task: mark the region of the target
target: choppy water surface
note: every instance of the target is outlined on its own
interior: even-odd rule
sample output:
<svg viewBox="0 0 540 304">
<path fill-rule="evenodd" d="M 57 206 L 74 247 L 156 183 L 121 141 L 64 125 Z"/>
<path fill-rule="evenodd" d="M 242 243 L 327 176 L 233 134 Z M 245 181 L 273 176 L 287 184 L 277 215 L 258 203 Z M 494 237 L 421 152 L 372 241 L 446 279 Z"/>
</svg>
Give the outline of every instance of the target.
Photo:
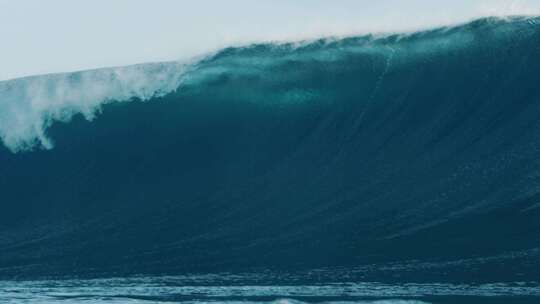
<svg viewBox="0 0 540 304">
<path fill-rule="evenodd" d="M 288 285 L 266 283 L 262 277 L 224 274 L 220 275 L 145 277 L 97 279 L 78 279 L 19 281 L 0 281 L 0 303 L 188 303 L 299 303 L 303 302 L 314 303 L 349 303 L 406 304 L 437 303 L 540 303 L 540 284 L 536 282 L 495 283 L 487 284 L 409 283 L 392 284 L 373 282 L 337 282 L 321 283 L 307 282 L 303 284 L 298 282 Z"/>
</svg>

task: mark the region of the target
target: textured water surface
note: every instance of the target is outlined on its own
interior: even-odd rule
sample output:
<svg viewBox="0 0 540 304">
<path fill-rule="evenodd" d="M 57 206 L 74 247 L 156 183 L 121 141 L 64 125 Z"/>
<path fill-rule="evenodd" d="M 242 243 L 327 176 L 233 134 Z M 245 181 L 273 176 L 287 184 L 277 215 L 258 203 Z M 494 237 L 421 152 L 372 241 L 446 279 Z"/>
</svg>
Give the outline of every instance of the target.
<svg viewBox="0 0 540 304">
<path fill-rule="evenodd" d="M 356 283 L 352 282 L 287 285 L 244 285 L 256 282 L 256 277 L 247 278 L 225 274 L 220 275 L 145 277 L 98 279 L 79 279 L 24 281 L 0 281 L 0 298 L 6 303 L 202 303 L 207 302 L 226 303 L 265 303 L 270 302 L 279 303 L 310 302 L 339 303 L 375 303 L 382 304 L 399 303 L 406 304 L 439 303 L 483 303 L 533 303 L 540 300 L 540 284 L 533 282 L 495 283 L 487 284 L 459 284 L 429 283 L 390 284 L 371 282 Z"/>
</svg>

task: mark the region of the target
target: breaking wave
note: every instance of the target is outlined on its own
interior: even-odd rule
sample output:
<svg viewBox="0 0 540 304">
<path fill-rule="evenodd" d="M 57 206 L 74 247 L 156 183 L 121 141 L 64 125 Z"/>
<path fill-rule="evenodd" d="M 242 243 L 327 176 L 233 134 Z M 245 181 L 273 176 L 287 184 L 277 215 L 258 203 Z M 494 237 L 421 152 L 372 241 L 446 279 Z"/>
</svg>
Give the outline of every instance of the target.
<svg viewBox="0 0 540 304">
<path fill-rule="evenodd" d="M 0 219 L 0 274 L 131 273 L 157 273 L 257 267 L 341 267 L 414 260 L 431 276 L 444 275 L 479 279 L 512 279 L 538 276 L 540 228 L 540 163 L 537 158 L 540 152 L 540 18 L 485 18 L 467 24 L 413 33 L 328 39 L 298 43 L 262 44 L 226 49 L 191 63 L 172 62 L 31 77 L 0 82 L 0 136 L 5 147 L 0 147 L 0 183 L 2 206 Z M 392 269 L 416 274 L 405 264 L 376 268 L 386 275 Z"/>
</svg>

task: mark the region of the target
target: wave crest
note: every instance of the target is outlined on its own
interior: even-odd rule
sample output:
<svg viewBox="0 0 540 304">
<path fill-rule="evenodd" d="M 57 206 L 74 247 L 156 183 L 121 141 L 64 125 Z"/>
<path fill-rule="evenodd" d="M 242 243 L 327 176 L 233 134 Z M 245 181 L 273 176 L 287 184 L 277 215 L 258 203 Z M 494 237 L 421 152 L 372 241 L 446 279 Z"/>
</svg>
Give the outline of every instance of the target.
<svg viewBox="0 0 540 304">
<path fill-rule="evenodd" d="M 339 39 L 323 39 L 301 43 L 265 44 L 225 49 L 197 63 L 164 62 L 78 72 L 28 77 L 0 82 L 0 139 L 13 153 L 39 147 L 49 149 L 53 147 L 53 142 L 46 134 L 47 128 L 56 121 L 67 122 L 76 114 L 81 113 L 89 120 L 93 119 L 103 104 L 114 101 L 146 100 L 173 92 L 187 79 L 194 82 L 233 75 L 250 75 L 256 77 L 272 71 L 271 67 L 314 63 L 320 66 L 329 66 L 349 56 L 365 56 L 375 64 L 379 59 L 395 66 L 401 64 L 411 65 L 418 61 L 425 61 L 439 53 L 446 53 L 471 47 L 481 42 L 486 46 L 486 42 L 504 38 L 512 42 L 513 37 L 533 34 L 539 23 L 539 18 L 516 17 L 512 18 L 485 18 L 463 25 L 407 34 L 391 35 L 376 37 L 372 35 Z M 304 91 L 297 88 L 290 88 L 274 97 L 279 100 L 303 101 L 311 99 L 315 96 L 324 96 L 324 92 Z M 268 83 L 279 84 L 281 76 L 292 78 L 303 73 L 291 67 L 289 75 L 275 75 L 265 76 Z M 397 50 L 401 56 L 395 60 L 387 60 Z M 250 95 L 237 98 L 255 99 Z M 192 68 L 195 73 L 188 73 Z M 257 90 L 255 85 L 251 90 Z"/>
<path fill-rule="evenodd" d="M 54 145 L 46 135 L 46 129 L 55 121 L 67 122 L 76 114 L 81 113 L 89 120 L 93 119 L 103 104 L 113 101 L 128 101 L 134 99 L 147 100 L 151 98 L 164 95 L 176 89 L 179 85 L 186 65 L 175 62 L 156 63 L 123 67 L 29 77 L 0 82 L 0 136 L 6 146 L 13 151 L 27 150 L 37 146 L 49 149 Z"/>
</svg>

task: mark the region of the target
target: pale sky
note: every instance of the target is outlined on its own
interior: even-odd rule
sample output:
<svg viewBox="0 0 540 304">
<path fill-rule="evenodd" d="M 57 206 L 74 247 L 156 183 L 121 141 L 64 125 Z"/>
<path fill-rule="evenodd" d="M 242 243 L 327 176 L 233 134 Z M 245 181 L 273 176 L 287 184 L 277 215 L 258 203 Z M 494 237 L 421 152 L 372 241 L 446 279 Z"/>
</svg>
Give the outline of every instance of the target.
<svg viewBox="0 0 540 304">
<path fill-rule="evenodd" d="M 0 80 L 24 76 L 157 61 L 184 59 L 212 51 L 223 46 L 273 40 L 299 40 L 331 35 L 350 35 L 371 32 L 405 31 L 425 27 L 462 22 L 478 17 L 492 15 L 540 14 L 540 0 L 295 0 L 144 0 L 0 0 Z"/>
</svg>

